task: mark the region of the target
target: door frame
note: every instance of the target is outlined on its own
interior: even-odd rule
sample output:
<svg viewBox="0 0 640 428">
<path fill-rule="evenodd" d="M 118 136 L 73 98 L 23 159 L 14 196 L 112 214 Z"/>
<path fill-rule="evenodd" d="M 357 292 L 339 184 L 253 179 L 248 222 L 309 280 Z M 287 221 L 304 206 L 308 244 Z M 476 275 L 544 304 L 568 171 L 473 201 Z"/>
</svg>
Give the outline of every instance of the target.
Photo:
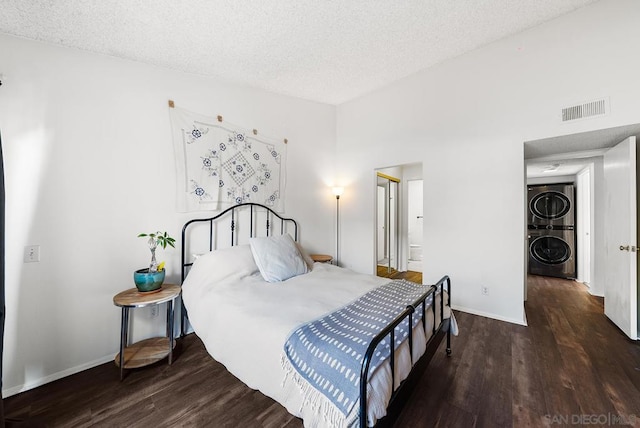
<svg viewBox="0 0 640 428">
<path fill-rule="evenodd" d="M 589 287 L 591 293 L 592 289 L 591 284 L 594 277 L 594 267 L 592 251 L 595 245 L 594 241 L 595 237 L 593 217 L 594 215 L 594 165 L 593 162 L 576 174 L 576 245 L 579 258 L 577 260 L 577 279 Z"/>
<path fill-rule="evenodd" d="M 407 237 L 404 250 L 406 255 L 406 260 L 407 270 L 414 270 L 410 268 L 413 261 L 411 258 L 411 253 L 412 221 L 415 221 L 419 220 L 410 218 L 411 213 L 411 208 L 419 206 L 420 208 L 418 213 L 416 213 L 422 222 L 422 224 L 418 240 L 421 248 L 420 268 L 419 272 L 423 272 L 422 248 L 424 236 L 424 182 L 423 178 L 411 178 L 404 181 L 406 189 L 403 193 L 405 197 L 406 205 L 406 219 L 407 223 L 406 227 L 407 231 L 406 235 Z M 412 196 L 411 189 L 417 182 L 421 183 L 419 187 L 421 191 L 418 199 L 419 203 L 416 206 L 416 196 Z M 413 236 L 415 239 L 415 230 L 413 230 L 414 234 Z"/>
</svg>

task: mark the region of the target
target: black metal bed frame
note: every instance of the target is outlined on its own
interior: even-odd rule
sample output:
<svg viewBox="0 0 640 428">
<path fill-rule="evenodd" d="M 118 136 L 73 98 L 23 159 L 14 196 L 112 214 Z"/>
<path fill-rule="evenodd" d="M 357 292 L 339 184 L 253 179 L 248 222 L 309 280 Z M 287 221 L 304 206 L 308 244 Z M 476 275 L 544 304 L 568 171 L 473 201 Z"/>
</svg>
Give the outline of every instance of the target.
<svg viewBox="0 0 640 428">
<path fill-rule="evenodd" d="M 426 335 L 426 314 L 427 308 L 426 299 L 433 295 L 432 305 L 433 319 L 432 335 L 427 342 L 425 353 L 418 360 L 426 357 L 430 359 L 427 350 L 437 348 L 442 338 L 442 332 L 446 332 L 446 355 L 451 356 L 450 337 L 450 319 L 444 319 L 444 292 L 446 283 L 447 299 L 447 307 L 451 302 L 451 281 L 448 276 L 444 276 L 426 292 L 413 303 L 409 305 L 388 325 L 384 328 L 373 338 L 366 351 L 361 368 L 360 381 L 360 420 L 359 427 L 367 428 L 367 387 L 369 376 L 369 368 L 373 354 L 378 344 L 389 335 L 389 344 L 395 344 L 395 328 L 408 318 L 408 325 L 413 326 L 413 315 L 417 310 L 421 310 L 423 329 Z M 392 394 L 389 404 L 393 403 L 405 384 L 406 379 L 395 389 L 395 357 L 393 347 L 390 353 L 390 359 Z M 411 375 L 413 371 L 413 331 L 411 327 L 408 336 L 409 351 L 412 367 Z M 437 323 L 436 310 L 436 294 L 440 292 L 440 324 Z"/>
<path fill-rule="evenodd" d="M 447 307 L 451 302 L 451 281 L 448 276 L 444 276 L 426 292 L 411 304 L 373 338 L 365 354 L 362 364 L 360 378 L 360 421 L 359 426 L 363 428 L 367 427 L 367 386 L 371 359 L 378 344 L 386 337 L 390 336 L 390 343 L 395 343 L 395 328 L 406 319 L 411 327 L 413 323 L 413 315 L 416 311 L 421 310 L 423 329 L 426 335 L 426 314 L 427 310 L 426 299 L 433 295 L 432 311 L 434 319 L 431 338 L 427 341 L 425 353 L 413 364 L 413 333 L 408 334 L 408 340 L 410 356 L 413 367 L 408 377 L 395 389 L 395 360 L 394 351 L 390 352 L 390 366 L 391 370 L 392 394 L 388 408 L 390 409 L 399 395 L 406 390 L 407 381 L 415 374 L 413 368 L 421 361 L 426 359 L 425 364 L 429 362 L 443 338 L 446 334 L 446 352 L 447 356 L 451 355 L 450 338 L 450 320 L 444 318 L 444 296 L 447 291 Z M 268 237 L 272 231 L 273 224 L 272 219 L 277 218 L 280 223 L 280 233 L 285 234 L 285 225 L 289 223 L 293 225 L 294 231 L 294 240 L 298 241 L 298 224 L 294 219 L 283 217 L 268 207 L 257 203 L 243 203 L 228 208 L 213 217 L 189 220 L 182 228 L 181 275 L 181 284 L 185 280 L 188 268 L 194 264 L 186 259 L 187 244 L 186 246 L 187 233 L 192 225 L 205 223 L 209 223 L 209 251 L 214 251 L 214 223 L 230 213 L 231 246 L 235 246 L 237 242 L 236 227 L 236 212 L 248 208 L 250 217 L 249 237 L 255 237 L 257 232 L 254 228 L 254 214 L 257 215 L 256 208 L 266 213 L 265 232 Z M 185 336 L 185 326 L 188 315 L 181 300 L 181 335 Z M 440 295 L 440 315 L 439 324 L 436 315 L 436 294 Z M 389 418 L 389 414 L 377 423 L 377 426 L 383 425 Z"/>
<path fill-rule="evenodd" d="M 213 251 L 215 242 L 214 237 L 214 223 L 229 213 L 231 213 L 230 225 L 231 237 L 231 246 L 237 245 L 236 224 L 236 212 L 240 212 L 248 208 L 250 217 L 249 238 L 257 236 L 257 230 L 254 229 L 254 215 L 258 215 L 256 208 L 260 209 L 266 216 L 265 228 L 266 236 L 269 236 L 273 225 L 272 221 L 275 216 L 280 222 L 280 234 L 285 234 L 285 224 L 292 224 L 294 229 L 294 240 L 298 241 L 298 223 L 293 219 L 283 217 L 267 206 L 255 203 L 241 203 L 228 208 L 213 217 L 205 218 L 193 219 L 185 223 L 182 230 L 181 269 L 181 284 L 184 283 L 187 273 L 188 268 L 193 265 L 193 261 L 188 261 L 186 258 L 187 244 L 186 246 L 187 233 L 191 226 L 198 224 L 209 223 L 209 251 Z M 185 336 L 185 331 L 186 321 L 188 316 L 182 300 L 181 301 L 181 336 Z"/>
</svg>

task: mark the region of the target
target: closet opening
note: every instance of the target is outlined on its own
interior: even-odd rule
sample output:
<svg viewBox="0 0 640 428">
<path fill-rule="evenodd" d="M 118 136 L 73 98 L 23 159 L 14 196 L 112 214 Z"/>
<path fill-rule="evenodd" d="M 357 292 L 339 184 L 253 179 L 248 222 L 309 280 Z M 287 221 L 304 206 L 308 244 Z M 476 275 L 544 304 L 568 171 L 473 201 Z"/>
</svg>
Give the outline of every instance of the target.
<svg viewBox="0 0 640 428">
<path fill-rule="evenodd" d="M 398 232 L 399 228 L 398 219 L 398 194 L 400 179 L 395 177 L 378 172 L 377 175 L 377 196 L 376 200 L 377 208 L 377 217 L 376 258 L 378 267 L 386 267 L 387 273 L 391 273 L 395 270 L 399 270 L 398 262 L 399 246 Z"/>
</svg>

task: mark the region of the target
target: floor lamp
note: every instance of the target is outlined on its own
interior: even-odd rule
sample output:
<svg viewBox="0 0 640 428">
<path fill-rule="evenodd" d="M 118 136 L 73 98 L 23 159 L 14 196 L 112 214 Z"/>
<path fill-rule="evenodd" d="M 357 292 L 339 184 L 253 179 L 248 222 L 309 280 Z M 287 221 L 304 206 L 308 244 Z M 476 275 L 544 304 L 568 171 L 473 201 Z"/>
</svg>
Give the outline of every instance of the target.
<svg viewBox="0 0 640 428">
<path fill-rule="evenodd" d="M 333 187 L 333 193 L 336 198 L 336 253 L 335 262 L 336 266 L 339 266 L 339 247 L 340 243 L 339 224 L 340 224 L 339 219 L 339 201 L 340 197 L 344 190 L 344 187 Z"/>
</svg>

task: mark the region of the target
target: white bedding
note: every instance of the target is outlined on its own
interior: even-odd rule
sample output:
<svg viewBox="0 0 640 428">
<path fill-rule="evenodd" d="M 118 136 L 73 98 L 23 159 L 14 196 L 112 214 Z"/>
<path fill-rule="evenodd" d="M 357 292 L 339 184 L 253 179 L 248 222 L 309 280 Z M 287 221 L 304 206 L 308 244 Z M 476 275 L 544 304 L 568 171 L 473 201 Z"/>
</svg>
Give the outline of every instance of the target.
<svg viewBox="0 0 640 428">
<path fill-rule="evenodd" d="M 183 298 L 193 330 L 202 340 L 212 357 L 226 366 L 229 371 L 250 387 L 258 390 L 282 404 L 291 413 L 303 419 L 306 427 L 320 427 L 327 426 L 318 406 L 305 405 L 299 388 L 283 368 L 281 362 L 284 344 L 289 335 L 296 327 L 342 307 L 375 287 L 387 283 L 389 279 L 356 273 L 328 264 L 316 263 L 311 272 L 277 283 L 267 283 L 260 274 L 247 244 L 203 255 L 194 264 L 182 287 Z M 379 368 L 369 380 L 368 407 L 368 420 L 371 425 L 384 415 L 392 392 L 390 387 L 391 379 L 389 363 Z M 414 362 L 425 351 L 426 343 L 432 330 L 433 316 L 430 312 L 427 316 L 427 337 L 423 332 L 421 322 L 414 330 Z M 396 385 L 407 376 L 411 368 L 408 347 L 406 343 L 396 351 Z M 445 318 L 450 315 L 447 307 Z"/>
</svg>

